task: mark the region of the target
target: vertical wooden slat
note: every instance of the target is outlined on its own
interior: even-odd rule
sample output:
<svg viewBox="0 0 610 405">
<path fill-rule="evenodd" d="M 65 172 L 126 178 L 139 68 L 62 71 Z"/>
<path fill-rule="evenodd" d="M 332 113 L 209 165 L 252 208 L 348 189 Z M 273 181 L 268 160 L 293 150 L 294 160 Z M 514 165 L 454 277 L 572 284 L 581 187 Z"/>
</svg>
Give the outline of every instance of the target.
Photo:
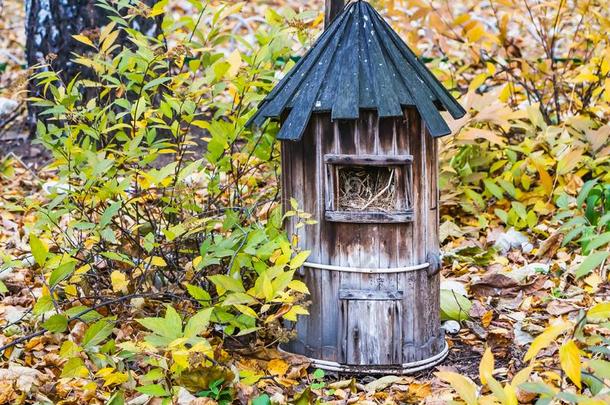
<svg viewBox="0 0 610 405">
<path fill-rule="evenodd" d="M 317 217 L 319 212 L 318 178 L 316 174 L 317 166 L 316 145 L 319 117 L 315 114 L 311 120 L 301 142 L 302 162 L 301 183 L 294 186 L 302 189 L 304 201 L 303 210 Z M 316 269 L 306 268 L 306 282 L 310 291 L 310 301 L 309 312 L 316 315 L 306 317 L 302 320 L 307 323 L 305 339 L 306 344 L 306 355 L 315 358 L 321 358 L 321 336 L 322 324 L 321 320 L 322 310 L 322 292 L 320 274 Z M 316 263 L 320 261 L 320 224 L 313 226 L 307 226 L 300 228 L 305 230 L 305 240 L 302 245 L 303 248 L 311 251 L 309 261 Z"/>
</svg>

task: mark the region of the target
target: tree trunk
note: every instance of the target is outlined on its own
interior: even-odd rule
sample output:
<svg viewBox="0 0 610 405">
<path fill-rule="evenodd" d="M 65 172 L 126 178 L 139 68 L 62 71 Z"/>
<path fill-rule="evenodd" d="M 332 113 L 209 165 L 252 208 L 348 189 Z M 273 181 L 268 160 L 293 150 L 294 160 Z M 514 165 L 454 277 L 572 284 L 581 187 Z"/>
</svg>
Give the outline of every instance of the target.
<svg viewBox="0 0 610 405">
<path fill-rule="evenodd" d="M 32 67 L 41 63 L 48 63 L 56 71 L 61 72 L 60 77 L 67 83 L 78 74 L 86 79 L 90 74 L 85 68 L 72 62 L 73 53 L 82 54 L 91 51 L 91 48 L 75 40 L 72 35 L 88 32 L 94 34 L 96 30 L 108 23 L 107 11 L 97 6 L 98 0 L 26 0 L 26 55 L 28 66 Z M 134 20 L 133 27 L 153 36 L 160 31 L 160 20 L 138 18 Z M 33 134 L 38 113 L 36 108 L 29 104 L 28 120 Z M 29 85 L 30 95 L 35 97 L 40 95 L 37 83 L 31 81 Z M 153 5 L 157 0 L 145 0 L 143 3 Z"/>
<path fill-rule="evenodd" d="M 345 0 L 326 0 L 325 11 L 325 27 L 328 27 L 332 21 L 341 11 L 345 5 Z"/>
</svg>

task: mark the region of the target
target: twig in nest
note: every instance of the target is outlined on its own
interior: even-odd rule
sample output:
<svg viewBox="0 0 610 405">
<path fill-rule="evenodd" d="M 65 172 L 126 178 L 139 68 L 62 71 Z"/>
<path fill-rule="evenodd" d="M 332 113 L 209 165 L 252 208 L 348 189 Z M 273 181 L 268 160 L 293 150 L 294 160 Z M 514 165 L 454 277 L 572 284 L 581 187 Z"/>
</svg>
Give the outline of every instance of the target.
<svg viewBox="0 0 610 405">
<path fill-rule="evenodd" d="M 392 184 L 394 174 L 394 170 L 391 170 L 390 177 L 388 183 L 384 189 L 383 189 L 376 195 L 366 204 L 360 209 L 363 211 L 367 208 L 376 200 L 382 195 L 388 191 Z"/>
<path fill-rule="evenodd" d="M 394 170 L 386 167 L 348 167 L 340 169 L 338 175 L 339 193 L 337 202 L 339 209 L 347 211 L 363 211 L 367 209 L 371 209 L 388 212 L 396 209 L 396 197 L 395 199 L 396 188 Z"/>
</svg>

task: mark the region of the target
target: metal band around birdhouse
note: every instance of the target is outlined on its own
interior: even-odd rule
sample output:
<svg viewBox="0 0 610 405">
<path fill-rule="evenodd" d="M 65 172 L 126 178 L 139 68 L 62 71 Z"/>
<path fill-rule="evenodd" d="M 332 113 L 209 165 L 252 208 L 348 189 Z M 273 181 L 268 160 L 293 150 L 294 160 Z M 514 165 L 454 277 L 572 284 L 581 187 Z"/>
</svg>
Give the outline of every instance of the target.
<svg viewBox="0 0 610 405">
<path fill-rule="evenodd" d="M 356 373 L 360 373 L 364 372 L 374 374 L 403 375 L 412 374 L 432 367 L 442 362 L 447 356 L 449 352 L 449 346 L 445 340 L 443 348 L 439 353 L 429 358 L 417 361 L 394 365 L 380 366 L 358 365 L 352 365 L 342 364 L 337 362 L 318 359 L 308 357 L 312 366 L 328 371 L 335 372 Z M 291 353 L 286 351 L 280 345 L 279 351 L 283 353 Z"/>
<path fill-rule="evenodd" d="M 342 266 L 331 265 L 314 263 L 309 262 L 305 262 L 302 266 L 311 268 L 325 270 L 341 272 L 358 273 L 373 273 L 378 274 L 399 273 L 403 273 L 421 270 L 426 269 L 430 267 L 430 263 L 425 263 L 417 265 L 411 266 L 400 267 L 392 268 L 362 268 Z"/>
</svg>

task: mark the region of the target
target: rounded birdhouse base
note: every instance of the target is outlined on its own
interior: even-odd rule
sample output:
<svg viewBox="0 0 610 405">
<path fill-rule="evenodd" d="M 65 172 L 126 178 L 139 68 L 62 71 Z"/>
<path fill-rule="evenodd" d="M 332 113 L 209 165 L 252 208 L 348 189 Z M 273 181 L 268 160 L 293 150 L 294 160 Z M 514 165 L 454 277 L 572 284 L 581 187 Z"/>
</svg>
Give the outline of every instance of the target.
<svg viewBox="0 0 610 405">
<path fill-rule="evenodd" d="M 444 361 L 449 352 L 449 348 L 447 342 L 445 342 L 442 350 L 437 354 L 429 358 L 418 361 L 409 362 L 397 365 L 353 365 L 343 364 L 336 362 L 310 358 L 311 366 L 317 368 L 327 371 L 350 374 L 355 374 L 398 375 L 407 375 L 416 373 L 433 367 Z M 287 352 L 280 345 L 279 350 L 283 352 Z"/>
</svg>

